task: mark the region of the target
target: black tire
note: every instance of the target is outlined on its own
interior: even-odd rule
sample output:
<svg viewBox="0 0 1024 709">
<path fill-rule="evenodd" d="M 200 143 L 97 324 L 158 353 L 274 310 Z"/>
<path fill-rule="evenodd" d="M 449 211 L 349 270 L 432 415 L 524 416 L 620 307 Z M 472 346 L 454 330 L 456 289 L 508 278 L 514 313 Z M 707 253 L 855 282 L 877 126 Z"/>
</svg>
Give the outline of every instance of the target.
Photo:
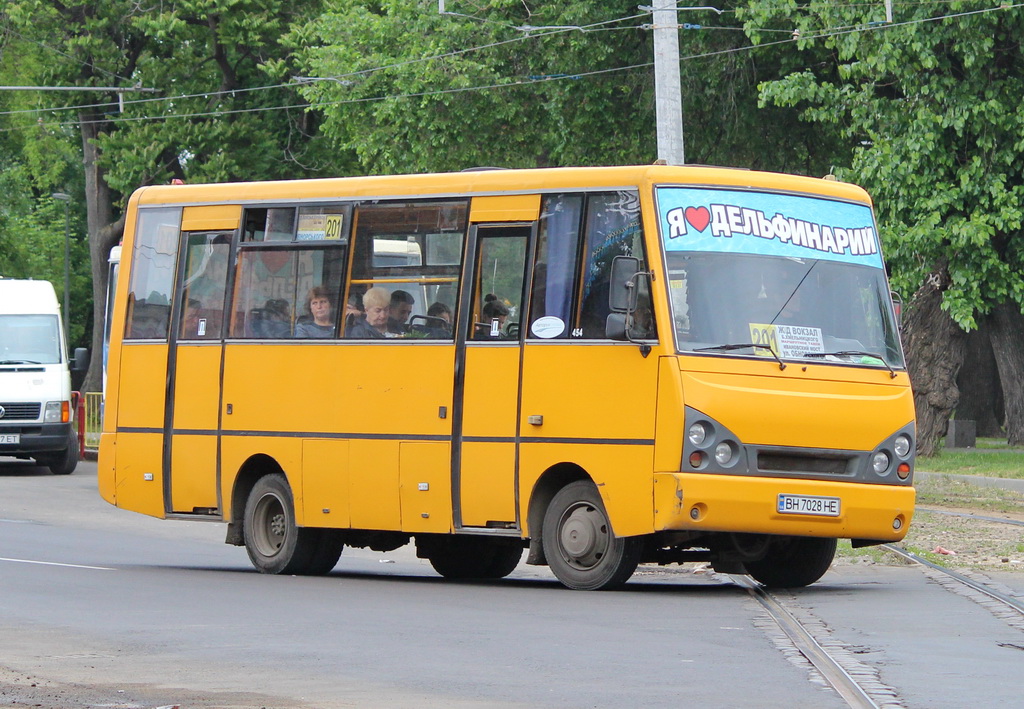
<svg viewBox="0 0 1024 709">
<path fill-rule="evenodd" d="M 837 539 L 805 537 L 782 537 L 773 541 L 766 555 L 758 561 L 749 561 L 744 564 L 748 574 L 764 586 L 776 588 L 794 588 L 807 586 L 819 580 L 829 568 L 834 558 L 837 545 Z"/>
<path fill-rule="evenodd" d="M 245 506 L 243 526 L 245 547 L 253 566 L 262 573 L 307 575 L 327 573 L 336 564 L 341 552 L 341 544 L 333 545 L 324 541 L 334 530 L 299 528 L 295 523 L 293 495 L 285 477 L 280 474 L 270 474 L 259 479 L 250 493 Z"/>
<path fill-rule="evenodd" d="M 442 576 L 448 579 L 462 580 L 469 579 L 499 579 L 508 576 L 517 566 L 522 556 L 523 546 L 519 540 L 497 539 L 469 536 L 457 537 L 453 536 L 436 542 L 431 545 L 427 558 L 432 567 Z"/>
<path fill-rule="evenodd" d="M 47 466 L 53 475 L 68 475 L 74 472 L 79 461 L 79 443 L 77 435 L 72 430 L 68 436 L 68 446 L 65 450 L 46 458 L 42 461 L 36 461 Z"/>
<path fill-rule="evenodd" d="M 344 531 L 332 529 L 313 530 L 308 529 L 302 531 L 319 533 L 319 540 L 315 551 L 306 570 L 300 573 L 307 575 L 325 575 L 332 571 L 337 564 L 344 549 Z"/>
<path fill-rule="evenodd" d="M 638 565 L 643 546 L 642 540 L 637 537 L 615 537 L 597 487 L 591 481 L 576 481 L 561 489 L 551 501 L 545 513 L 542 531 L 543 548 L 549 567 L 562 584 L 573 590 L 609 590 L 621 587 L 630 577 Z"/>
</svg>

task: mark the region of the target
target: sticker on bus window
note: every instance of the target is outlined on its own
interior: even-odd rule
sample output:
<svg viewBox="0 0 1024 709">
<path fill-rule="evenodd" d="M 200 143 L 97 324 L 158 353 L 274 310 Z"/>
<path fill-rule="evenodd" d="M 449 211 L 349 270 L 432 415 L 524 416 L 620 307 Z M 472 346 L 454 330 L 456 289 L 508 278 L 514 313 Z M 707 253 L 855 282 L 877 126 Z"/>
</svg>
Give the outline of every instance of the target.
<svg viewBox="0 0 1024 709">
<path fill-rule="evenodd" d="M 801 357 L 807 353 L 824 352 L 824 346 L 821 328 L 778 324 L 749 323 L 751 343 L 768 346 L 781 357 L 786 358 Z M 772 357 L 771 353 L 759 348 L 754 352 L 759 356 Z"/>
<path fill-rule="evenodd" d="M 563 320 L 555 316 L 544 316 L 533 322 L 531 326 L 531 332 L 536 337 L 544 339 L 551 339 L 559 337 L 565 330 L 565 324 Z"/>
</svg>

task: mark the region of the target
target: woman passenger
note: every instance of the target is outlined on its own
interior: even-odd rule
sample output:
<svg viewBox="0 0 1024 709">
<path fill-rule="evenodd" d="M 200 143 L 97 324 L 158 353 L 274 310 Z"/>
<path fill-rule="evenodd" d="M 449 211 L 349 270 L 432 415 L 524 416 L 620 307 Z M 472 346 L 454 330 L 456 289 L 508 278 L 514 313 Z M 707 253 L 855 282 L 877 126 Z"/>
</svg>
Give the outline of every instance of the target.
<svg viewBox="0 0 1024 709">
<path fill-rule="evenodd" d="M 366 291 L 362 298 L 366 318 L 357 322 L 345 333 L 346 338 L 374 339 L 388 337 L 388 323 L 391 300 L 391 294 L 387 289 L 377 286 Z"/>
<path fill-rule="evenodd" d="M 306 310 L 311 318 L 302 319 L 296 323 L 294 336 L 298 338 L 330 338 L 334 336 L 335 329 L 330 292 L 323 286 L 314 286 L 308 293 L 306 299 Z"/>
</svg>

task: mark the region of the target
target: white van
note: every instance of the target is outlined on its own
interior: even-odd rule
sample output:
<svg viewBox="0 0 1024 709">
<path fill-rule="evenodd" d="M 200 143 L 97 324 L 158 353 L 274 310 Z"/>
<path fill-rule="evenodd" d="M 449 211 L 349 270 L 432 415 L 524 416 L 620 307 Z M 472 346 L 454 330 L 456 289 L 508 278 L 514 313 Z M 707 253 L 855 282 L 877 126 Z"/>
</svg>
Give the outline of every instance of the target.
<svg viewBox="0 0 1024 709">
<path fill-rule="evenodd" d="M 73 472 L 79 459 L 79 446 L 72 403 L 69 359 L 58 301 L 52 284 L 46 281 L 5 279 L 0 277 L 0 455 L 34 460 L 40 465 L 48 466 L 54 474 L 66 475 Z M 86 367 L 87 350 L 80 348 L 76 353 L 74 370 Z"/>
</svg>

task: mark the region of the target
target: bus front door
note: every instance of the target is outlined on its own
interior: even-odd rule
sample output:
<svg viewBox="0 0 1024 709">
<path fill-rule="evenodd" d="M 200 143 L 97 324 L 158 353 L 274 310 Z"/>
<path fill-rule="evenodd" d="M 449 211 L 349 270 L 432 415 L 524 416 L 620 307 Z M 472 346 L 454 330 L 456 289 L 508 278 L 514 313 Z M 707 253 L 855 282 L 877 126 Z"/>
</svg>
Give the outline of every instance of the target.
<svg viewBox="0 0 1024 709">
<path fill-rule="evenodd" d="M 182 250 L 175 324 L 169 360 L 169 387 L 165 456 L 165 508 L 168 513 L 215 514 L 219 512 L 218 479 L 219 444 L 223 313 L 232 231 L 182 232 Z"/>
<path fill-rule="evenodd" d="M 518 411 L 521 349 L 520 323 L 524 299 L 524 285 L 529 244 L 533 226 L 529 224 L 494 224 L 472 226 L 467 254 L 471 265 L 464 288 L 461 312 L 465 314 L 460 327 L 453 451 L 453 507 L 455 528 L 518 529 L 516 496 Z"/>
</svg>

